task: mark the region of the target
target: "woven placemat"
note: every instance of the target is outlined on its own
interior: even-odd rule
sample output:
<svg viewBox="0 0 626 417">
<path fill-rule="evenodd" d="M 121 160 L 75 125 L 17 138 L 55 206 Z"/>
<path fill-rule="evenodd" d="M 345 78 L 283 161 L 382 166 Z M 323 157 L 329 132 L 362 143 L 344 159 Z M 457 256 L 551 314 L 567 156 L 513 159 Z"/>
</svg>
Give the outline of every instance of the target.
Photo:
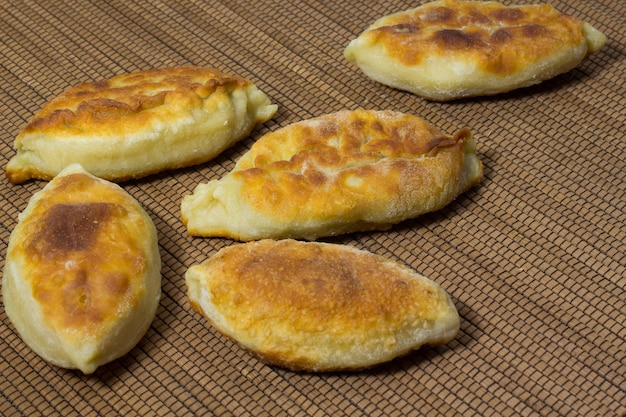
<svg viewBox="0 0 626 417">
<path fill-rule="evenodd" d="M 134 350 L 88 376 L 47 364 L 23 343 L 0 304 L 0 416 L 191 416 L 224 415 L 247 416 L 343 415 L 358 416 L 624 416 L 626 412 L 626 108 L 626 2 L 613 0 L 554 0 L 557 9 L 590 22 L 609 37 L 608 45 L 577 68 L 540 85 L 495 97 L 436 104 L 373 82 L 343 59 L 343 47 L 378 17 L 420 4 L 406 1 L 187 1 L 68 1 L 10 1 L 0 2 L 0 142 L 2 166 L 14 155 L 13 140 L 20 129 L 44 103 L 75 84 L 148 68 L 189 64 L 213 67 L 251 79 L 281 107 L 274 119 L 255 129 L 248 138 L 208 163 L 122 184 L 147 210 L 158 229 L 163 269 L 162 300 L 152 327 Z M 200 182 L 222 177 L 259 136 L 293 122 L 331 112 L 359 107 L 396 110 L 421 115 L 448 133 L 467 126 L 474 132 L 479 154 L 485 166 L 485 180 L 444 209 L 400 224 L 388 231 L 345 235 L 332 241 L 353 245 L 404 263 L 442 285 L 450 294 L 462 317 L 459 337 L 443 347 L 426 347 L 375 369 L 353 373 L 307 374 L 266 366 L 217 333 L 189 307 L 183 277 L 188 266 L 202 261 L 233 241 L 188 237 L 179 217 L 180 200 Z M 4 265 L 8 238 L 31 195 L 45 186 L 40 180 L 11 186 L 1 177 L 0 270 Z"/>
</svg>

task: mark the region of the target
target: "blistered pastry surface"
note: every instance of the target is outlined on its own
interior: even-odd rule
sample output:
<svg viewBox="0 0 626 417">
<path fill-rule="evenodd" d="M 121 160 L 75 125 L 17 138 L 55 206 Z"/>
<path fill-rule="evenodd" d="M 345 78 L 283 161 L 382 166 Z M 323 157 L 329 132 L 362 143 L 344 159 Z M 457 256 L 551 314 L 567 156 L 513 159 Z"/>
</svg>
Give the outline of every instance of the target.
<svg viewBox="0 0 626 417">
<path fill-rule="evenodd" d="M 169 116 L 172 121 L 177 120 L 185 109 L 202 108 L 201 103 L 219 88 L 246 87 L 250 82 L 237 76 L 228 75 L 214 69 L 197 67 L 176 67 L 153 69 L 120 75 L 104 80 L 81 84 L 69 89 L 42 107 L 24 129 L 22 134 L 38 131 L 49 133 L 57 132 L 65 136 L 75 138 L 83 136 L 87 138 L 99 132 L 105 137 L 119 131 L 129 132 L 149 128 L 151 124 L 157 122 L 153 119 L 156 115 L 166 120 Z"/>
<path fill-rule="evenodd" d="M 463 164 L 463 143 L 471 135 L 463 130 L 458 137 L 447 136 L 419 117 L 387 111 L 376 112 L 362 110 L 351 112 L 345 111 L 294 124 L 262 137 L 237 163 L 233 175 L 244 183 L 245 194 L 243 198 L 254 208 L 271 216 L 290 218 L 306 213 L 312 218 L 340 217 L 346 215 L 358 218 L 355 208 L 365 204 L 368 211 L 375 211 L 377 203 L 382 211 L 406 189 L 419 186 L 420 179 L 435 176 L 444 178 L 458 178 Z"/>
<path fill-rule="evenodd" d="M 521 68 L 569 47 L 575 48 L 585 42 L 581 22 L 574 18 L 560 13 L 549 4 L 518 6 L 508 6 L 495 2 L 449 1 L 444 0 L 382 18 L 363 35 L 366 42 L 381 45 L 391 58 L 407 66 L 420 65 L 433 56 L 444 57 L 452 53 L 458 59 L 475 65 L 483 71 L 503 76 L 513 74 Z"/>
</svg>

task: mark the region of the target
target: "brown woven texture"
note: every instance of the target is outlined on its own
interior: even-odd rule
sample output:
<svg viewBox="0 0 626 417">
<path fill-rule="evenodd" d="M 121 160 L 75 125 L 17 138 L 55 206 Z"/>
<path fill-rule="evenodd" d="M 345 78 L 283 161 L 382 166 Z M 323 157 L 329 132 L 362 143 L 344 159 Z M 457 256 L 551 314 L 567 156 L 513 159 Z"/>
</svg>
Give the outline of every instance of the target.
<svg viewBox="0 0 626 417">
<path fill-rule="evenodd" d="M 608 44 L 576 69 L 537 86 L 494 97 L 434 103 L 371 81 L 342 57 L 346 44 L 380 16 L 420 5 L 409 1 L 184 1 L 58 1 L 0 2 L 0 143 L 2 167 L 15 152 L 12 144 L 17 133 L 43 104 L 73 85 L 149 68 L 191 64 L 216 68 L 251 79 L 279 105 L 278 115 L 211 162 L 122 184 L 149 212 L 159 232 L 163 276 L 160 308 L 149 332 L 130 353 L 88 375 L 47 364 L 23 343 L 0 303 L 0 416 L 197 416 L 220 415 L 249 416 L 343 415 L 358 416 L 623 416 L 626 412 L 626 108 L 626 2 L 619 0 L 553 0 L 556 9 L 588 21 L 608 36 Z M 485 180 L 444 209 L 398 225 L 389 231 L 351 234 L 334 239 L 403 262 L 446 288 L 462 316 L 459 336 L 443 347 L 426 347 L 366 372 L 317 374 L 297 373 L 263 364 L 209 326 L 205 319 L 190 309 L 184 282 L 184 271 L 233 241 L 188 237 L 179 216 L 180 200 L 200 182 L 222 177 L 259 136 L 293 122 L 336 111 L 360 108 L 399 110 L 420 115 L 448 133 L 467 126 L 474 132 L 479 154 L 485 166 Z M 40 180 L 12 186 L 1 176 L 0 268 L 4 267 L 8 238 L 30 197 L 46 184 Z"/>
</svg>

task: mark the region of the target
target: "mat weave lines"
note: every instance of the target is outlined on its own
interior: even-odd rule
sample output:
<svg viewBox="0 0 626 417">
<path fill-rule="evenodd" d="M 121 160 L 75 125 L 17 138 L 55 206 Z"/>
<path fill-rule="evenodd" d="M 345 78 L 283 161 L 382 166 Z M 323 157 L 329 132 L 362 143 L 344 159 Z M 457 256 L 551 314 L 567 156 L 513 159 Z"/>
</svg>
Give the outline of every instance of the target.
<svg viewBox="0 0 626 417">
<path fill-rule="evenodd" d="M 163 267 L 163 297 L 153 326 L 135 349 L 89 376 L 47 365 L 22 342 L 6 315 L 0 298 L 0 416 L 168 416 L 173 415 L 310 416 L 624 416 L 626 412 L 626 29 L 626 2 L 619 0 L 554 0 L 555 8 L 588 21 L 609 36 L 607 47 L 574 70 L 541 85 L 496 97 L 437 104 L 372 82 L 341 57 L 345 45 L 378 17 L 420 4 L 406 1 L 168 1 L 0 1 L 0 142 L 2 167 L 12 155 L 15 135 L 44 103 L 75 84 L 148 68 L 190 64 L 213 67 L 250 78 L 281 107 L 274 119 L 253 131 L 251 136 L 211 162 L 196 167 L 161 174 L 122 185 L 148 210 L 158 229 Z M 485 181 L 441 211 L 398 225 L 389 231 L 348 235 L 332 241 L 354 245 L 405 263 L 442 285 L 451 295 L 461 315 L 461 333 L 444 347 L 424 348 L 371 371 L 320 375 L 295 373 L 262 364 L 210 328 L 202 317 L 190 310 L 183 280 L 185 270 L 233 241 L 187 237 L 179 216 L 180 199 L 202 181 L 222 177 L 259 136 L 293 122 L 340 110 L 360 107 L 417 113 L 449 133 L 465 125 L 474 131 L 479 154 L 485 165 Z M 39 181 L 13 186 L 1 177 L 0 271 L 4 266 L 8 237 L 31 196 L 45 185 Z"/>
</svg>

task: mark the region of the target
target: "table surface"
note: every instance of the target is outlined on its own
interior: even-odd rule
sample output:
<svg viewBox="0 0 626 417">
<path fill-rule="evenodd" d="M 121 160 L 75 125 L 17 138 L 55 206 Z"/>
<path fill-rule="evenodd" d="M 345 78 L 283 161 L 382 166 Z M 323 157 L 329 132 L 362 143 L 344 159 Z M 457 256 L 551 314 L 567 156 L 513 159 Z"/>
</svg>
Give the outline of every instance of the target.
<svg viewBox="0 0 626 417">
<path fill-rule="evenodd" d="M 313 0 L 277 1 L 70 1 L 42 2 L 32 0 L 0 2 L 0 141 L 2 166 L 14 155 L 13 138 L 43 104 L 73 85 L 144 69 L 188 64 L 212 67 L 253 80 L 280 107 L 274 119 L 256 128 L 250 136 L 208 163 L 121 184 L 148 211 L 158 229 L 162 264 L 162 298 L 155 320 L 145 337 L 130 353 L 87 376 L 47 364 L 23 343 L 0 304 L 0 416 L 145 416 L 192 415 L 285 416 L 305 415 L 430 416 L 624 416 L 626 412 L 626 137 L 626 3 L 622 0 L 552 0 L 557 9 L 587 21 L 606 34 L 609 43 L 577 68 L 539 85 L 494 97 L 436 103 L 371 81 L 342 57 L 346 44 L 380 16 L 414 7 L 420 2 L 399 1 L 326 2 Z M 334 239 L 402 262 L 445 287 L 461 315 L 461 329 L 456 339 L 442 347 L 426 347 L 374 369 L 360 372 L 319 374 L 297 373 L 263 364 L 211 328 L 203 318 L 189 308 L 183 276 L 188 267 L 204 260 L 233 240 L 188 237 L 179 216 L 180 199 L 200 183 L 223 176 L 258 137 L 291 123 L 344 109 L 390 109 L 420 115 L 447 132 L 468 126 L 474 133 L 486 174 L 483 182 L 440 211 L 398 224 L 389 231 L 350 234 Z M 4 265 L 8 238 L 30 197 L 46 184 L 40 180 L 12 186 L 1 176 L 0 270 Z"/>
</svg>

